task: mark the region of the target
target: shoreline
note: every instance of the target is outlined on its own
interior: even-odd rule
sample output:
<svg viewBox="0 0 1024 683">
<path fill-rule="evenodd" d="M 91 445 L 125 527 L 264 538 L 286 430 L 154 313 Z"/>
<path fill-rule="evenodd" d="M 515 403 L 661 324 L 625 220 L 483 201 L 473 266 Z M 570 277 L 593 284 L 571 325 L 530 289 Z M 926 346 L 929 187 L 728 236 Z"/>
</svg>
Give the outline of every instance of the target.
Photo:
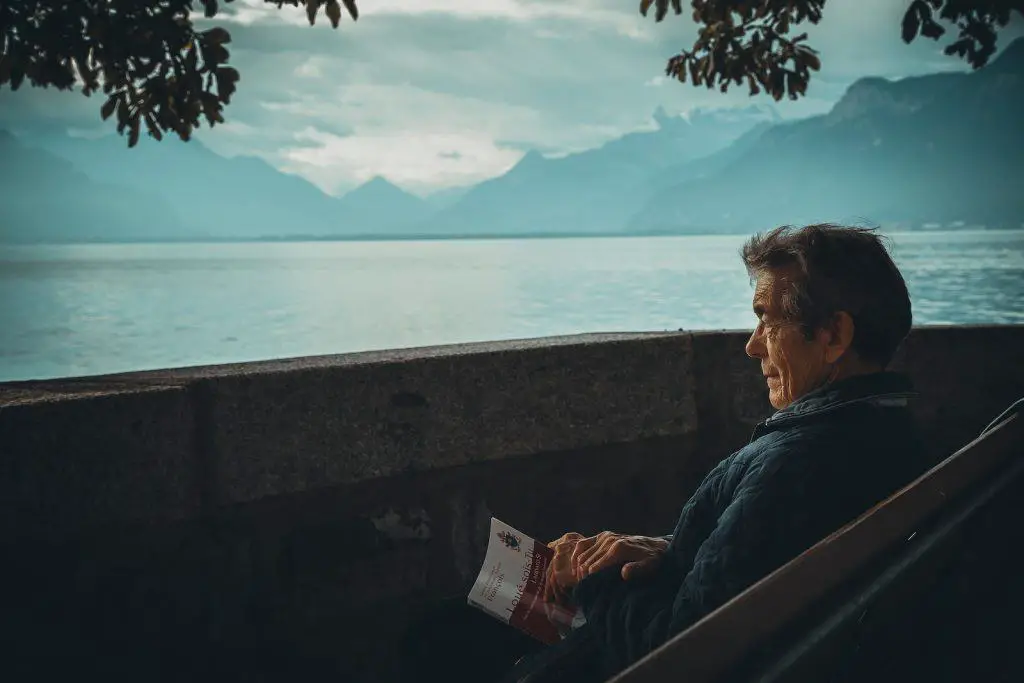
<svg viewBox="0 0 1024 683">
<path fill-rule="evenodd" d="M 750 235 L 757 231 L 756 227 L 750 230 L 729 230 L 698 232 L 660 231 L 646 231 L 629 233 L 585 232 L 546 232 L 511 234 L 506 233 L 454 234 L 450 235 L 422 234 L 327 236 L 309 235 L 249 237 L 196 237 L 137 239 L 97 239 L 74 241 L 32 241 L 0 242 L 0 248 L 13 247 L 110 245 L 144 244 L 149 245 L 172 244 L 246 244 L 279 243 L 356 242 L 416 242 L 471 241 L 557 240 L 580 239 L 615 239 L 669 237 L 705 237 Z M 997 227 L 969 226 L 945 228 L 915 228 L 890 230 L 880 229 L 884 235 L 897 235 L 927 233 L 1003 233 L 1024 232 L 1024 223 L 1019 227 Z"/>
</svg>

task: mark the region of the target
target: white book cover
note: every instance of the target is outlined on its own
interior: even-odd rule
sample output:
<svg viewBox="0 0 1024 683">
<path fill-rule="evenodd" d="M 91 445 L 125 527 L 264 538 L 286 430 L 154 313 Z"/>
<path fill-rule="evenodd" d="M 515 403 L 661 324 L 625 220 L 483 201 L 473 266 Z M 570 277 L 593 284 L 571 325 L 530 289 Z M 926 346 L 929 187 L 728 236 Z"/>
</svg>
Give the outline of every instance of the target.
<svg viewBox="0 0 1024 683">
<path fill-rule="evenodd" d="M 497 519 L 491 518 L 488 548 L 481 570 L 468 596 L 469 604 L 482 610 L 545 643 L 554 644 L 572 629 L 584 623 L 582 613 L 567 607 L 544 601 L 543 596 L 547 573 L 554 554 L 552 549 Z"/>
</svg>

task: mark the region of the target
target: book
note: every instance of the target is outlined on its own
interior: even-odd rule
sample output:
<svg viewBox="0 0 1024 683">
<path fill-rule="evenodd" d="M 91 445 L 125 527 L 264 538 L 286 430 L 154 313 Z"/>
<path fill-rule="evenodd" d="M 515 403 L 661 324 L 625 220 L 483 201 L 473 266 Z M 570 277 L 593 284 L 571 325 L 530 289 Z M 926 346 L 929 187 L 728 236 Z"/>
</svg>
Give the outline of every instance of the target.
<svg viewBox="0 0 1024 683">
<path fill-rule="evenodd" d="M 555 552 L 545 544 L 537 541 L 499 520 L 491 518 L 489 542 L 481 570 L 468 596 L 469 604 L 547 644 L 553 644 L 586 621 L 581 612 L 570 607 L 544 601 L 544 585 Z"/>
</svg>

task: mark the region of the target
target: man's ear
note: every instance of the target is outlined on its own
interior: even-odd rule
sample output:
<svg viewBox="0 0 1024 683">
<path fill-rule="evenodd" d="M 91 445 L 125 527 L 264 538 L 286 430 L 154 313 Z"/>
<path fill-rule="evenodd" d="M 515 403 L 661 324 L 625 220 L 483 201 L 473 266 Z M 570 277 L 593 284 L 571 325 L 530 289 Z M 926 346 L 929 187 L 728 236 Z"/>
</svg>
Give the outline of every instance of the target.
<svg viewBox="0 0 1024 683">
<path fill-rule="evenodd" d="M 829 363 L 834 363 L 844 356 L 852 344 L 855 330 L 854 322 L 851 315 L 843 310 L 835 313 L 828 327 L 828 338 L 825 350 L 825 360 Z"/>
</svg>

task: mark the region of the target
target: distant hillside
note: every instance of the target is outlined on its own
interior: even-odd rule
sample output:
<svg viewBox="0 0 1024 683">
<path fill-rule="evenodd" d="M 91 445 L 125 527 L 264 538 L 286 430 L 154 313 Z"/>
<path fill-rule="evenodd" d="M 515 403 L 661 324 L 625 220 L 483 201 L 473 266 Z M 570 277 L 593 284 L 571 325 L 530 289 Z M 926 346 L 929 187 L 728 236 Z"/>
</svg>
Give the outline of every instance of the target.
<svg viewBox="0 0 1024 683">
<path fill-rule="evenodd" d="M 0 132 L 0 243 L 43 242 L 86 242 L 98 240 L 142 239 L 167 234 L 186 234 L 188 230 L 175 206 L 154 193 L 125 185 L 95 182 L 68 161 L 44 150 L 25 145 L 7 131 Z"/>
<path fill-rule="evenodd" d="M 855 82 L 827 115 L 776 126 L 764 132 L 743 150 L 731 149 L 704 161 L 716 171 L 697 178 L 687 177 L 655 194 L 629 222 L 632 232 L 748 231 L 778 224 L 818 221 L 864 221 L 911 226 L 961 221 L 1007 227 L 1024 225 L 1024 126 L 1024 38 L 1009 45 L 989 66 L 973 73 L 949 73 L 892 81 L 872 77 Z"/>
<path fill-rule="evenodd" d="M 738 109 L 696 110 L 686 117 L 669 116 L 660 108 L 654 113 L 657 130 L 632 133 L 611 141 L 598 148 L 559 158 L 546 158 L 535 151 L 529 152 L 506 174 L 477 185 L 452 206 L 440 212 L 423 224 L 417 232 L 435 234 L 516 234 L 546 232 L 621 232 L 625 224 L 656 187 L 650 184 L 661 171 L 708 155 L 724 148 L 755 126 L 777 121 L 779 117 L 770 107 L 754 106 Z"/>
<path fill-rule="evenodd" d="M 208 238 L 242 239 L 275 236 L 345 233 L 338 220 L 339 206 L 337 198 L 328 196 L 305 179 L 280 172 L 262 160 L 254 157 L 225 158 L 213 153 L 196 139 L 186 143 L 170 140 L 159 143 L 144 137 L 135 149 L 127 149 L 123 139 L 115 135 L 94 139 L 77 138 L 57 133 L 28 137 L 31 142 L 70 162 L 94 181 L 131 187 L 137 191 L 162 197 L 164 202 L 175 204 L 187 219 L 188 233 Z M 166 238 L 175 239 L 179 233 L 170 233 Z"/>
<path fill-rule="evenodd" d="M 436 210 L 444 209 L 453 205 L 464 197 L 467 193 L 473 189 L 473 185 L 447 188 L 433 192 L 424 198 L 425 202 Z"/>
<path fill-rule="evenodd" d="M 346 194 L 339 201 L 338 222 L 348 234 L 376 235 L 399 234 L 409 232 L 415 224 L 423 220 L 434 211 L 433 207 L 422 199 L 408 193 L 381 177 L 376 177 Z"/>
<path fill-rule="evenodd" d="M 112 195 L 90 190 L 92 205 L 117 205 L 93 215 L 88 211 L 74 212 L 77 221 L 53 220 L 54 209 L 40 210 L 40 201 L 26 200 L 24 194 L 8 203 L 6 213 L 12 217 L 8 224 L 19 240 L 115 240 L 250 239 L 384 235 L 408 231 L 407 225 L 421 221 L 433 210 L 427 203 L 378 177 L 340 198 L 330 196 L 302 177 L 281 172 L 259 158 L 242 156 L 227 159 L 214 153 L 197 140 L 157 142 L 143 138 L 135 149 L 127 149 L 122 138 L 111 134 L 97 139 L 72 137 L 58 131 L 32 132 L 20 145 L 46 157 L 48 165 L 41 185 L 51 186 L 71 169 L 78 174 L 78 186 L 121 188 Z M 117 217 L 125 212 L 124 197 L 153 208 L 133 215 L 131 229 Z M 17 166 L 5 158 L 0 167 L 5 175 L 17 175 Z"/>
</svg>

